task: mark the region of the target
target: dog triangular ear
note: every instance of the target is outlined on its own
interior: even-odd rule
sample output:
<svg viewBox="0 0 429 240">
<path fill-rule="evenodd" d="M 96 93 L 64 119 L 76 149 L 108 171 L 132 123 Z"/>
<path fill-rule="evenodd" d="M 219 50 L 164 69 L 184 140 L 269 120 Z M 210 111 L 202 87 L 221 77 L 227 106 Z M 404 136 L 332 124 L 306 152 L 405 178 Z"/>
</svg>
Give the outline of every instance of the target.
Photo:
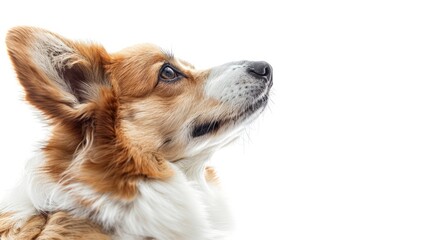
<svg viewBox="0 0 429 240">
<path fill-rule="evenodd" d="M 6 42 L 9 54 L 14 66 L 19 80 L 26 92 L 26 99 L 44 113 L 49 118 L 61 120 L 75 120 L 83 115 L 88 114 L 86 111 L 92 101 L 96 99 L 99 91 L 100 87 L 109 87 L 110 83 L 105 75 L 104 67 L 109 60 L 109 56 L 101 45 L 80 43 L 71 41 L 48 31 L 41 29 L 29 27 L 18 27 L 10 30 L 7 35 Z"/>
</svg>

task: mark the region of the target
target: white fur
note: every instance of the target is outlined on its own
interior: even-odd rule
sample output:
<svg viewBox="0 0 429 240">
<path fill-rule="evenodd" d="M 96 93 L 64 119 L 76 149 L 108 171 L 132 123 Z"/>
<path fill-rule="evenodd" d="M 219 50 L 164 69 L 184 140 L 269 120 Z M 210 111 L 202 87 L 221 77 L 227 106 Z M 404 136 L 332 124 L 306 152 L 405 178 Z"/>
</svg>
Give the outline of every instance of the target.
<svg viewBox="0 0 429 240">
<path fill-rule="evenodd" d="M 229 105 L 235 109 L 238 109 L 246 107 L 255 102 L 266 95 L 269 89 L 265 83 L 259 79 L 255 78 L 247 72 L 249 62 L 245 61 L 241 61 L 237 62 L 233 62 L 218 66 L 212 69 L 205 85 L 205 94 L 209 97 L 216 99 L 227 105 Z"/>
<path fill-rule="evenodd" d="M 183 164 L 187 161 L 182 161 L 180 166 L 171 165 L 176 173 L 172 178 L 166 181 L 149 180 L 140 182 L 139 187 L 139 194 L 136 199 L 130 202 L 115 200 L 107 195 L 97 193 L 88 187 L 81 184 L 75 184 L 65 187 L 52 181 L 44 174 L 38 170 L 43 163 L 43 154 L 39 155 L 30 161 L 26 169 L 27 174 L 22 184 L 12 193 L 11 198 L 0 205 L 0 212 L 15 212 L 14 218 L 22 222 L 41 211 L 51 212 L 61 210 L 69 211 L 76 216 L 89 218 L 103 226 L 107 230 L 114 231 L 113 239 L 130 240 L 136 240 L 145 237 L 153 237 L 158 240 L 185 240 L 220 239 L 225 233 L 229 222 L 226 218 L 226 204 L 221 198 L 218 190 L 206 184 L 202 171 L 195 171 L 191 168 L 204 168 L 205 161 L 200 161 L 200 166 Z M 76 200 L 77 198 L 93 201 L 90 208 L 83 207 Z"/>
</svg>

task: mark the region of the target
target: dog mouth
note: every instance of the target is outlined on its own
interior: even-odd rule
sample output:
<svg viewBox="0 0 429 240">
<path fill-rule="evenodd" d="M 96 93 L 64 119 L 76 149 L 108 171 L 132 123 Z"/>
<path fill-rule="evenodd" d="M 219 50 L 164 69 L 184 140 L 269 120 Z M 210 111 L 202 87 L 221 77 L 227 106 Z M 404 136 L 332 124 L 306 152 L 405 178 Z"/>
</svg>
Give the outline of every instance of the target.
<svg viewBox="0 0 429 240">
<path fill-rule="evenodd" d="M 248 117 L 252 115 L 260 109 L 265 107 L 267 105 L 268 101 L 268 94 L 266 94 L 258 100 L 249 106 L 243 111 L 234 117 L 229 120 L 231 120 L 234 122 L 235 122 L 247 119 Z"/>
<path fill-rule="evenodd" d="M 201 124 L 195 126 L 192 132 L 192 137 L 194 138 L 198 137 L 211 133 L 215 132 L 220 128 L 222 124 L 221 120 L 215 120 L 217 121 L 213 121 Z"/>
<path fill-rule="evenodd" d="M 229 125 L 235 125 L 242 122 L 247 119 L 259 110 L 265 108 L 268 102 L 268 93 L 253 103 L 242 110 L 233 116 L 228 118 L 220 119 L 202 123 L 203 124 L 196 124 L 193 128 L 191 136 L 194 138 L 202 136 L 216 132 L 223 127 Z"/>
</svg>

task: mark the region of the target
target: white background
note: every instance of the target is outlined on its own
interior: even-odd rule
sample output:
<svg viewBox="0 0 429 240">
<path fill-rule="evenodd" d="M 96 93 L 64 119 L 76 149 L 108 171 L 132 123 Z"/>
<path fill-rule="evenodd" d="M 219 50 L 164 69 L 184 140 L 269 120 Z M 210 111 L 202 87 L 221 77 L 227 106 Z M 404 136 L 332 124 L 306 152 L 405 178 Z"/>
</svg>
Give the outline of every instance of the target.
<svg viewBox="0 0 429 240">
<path fill-rule="evenodd" d="M 136 43 L 151 42 L 174 51 L 176 56 L 187 60 L 199 67 L 208 67 L 234 60 L 267 60 L 274 67 L 274 84 L 271 104 L 267 111 L 238 143 L 218 153 L 214 158 L 236 217 L 237 229 L 234 239 L 366 239 L 429 239 L 429 9 L 424 1 L 217 1 L 140 1 L 133 3 L 122 0 L 115 3 L 88 1 L 27 1 L 1 1 L 0 6 L 0 39 L 4 39 L 7 29 L 17 25 L 32 25 L 46 28 L 73 39 L 94 40 L 103 44 L 111 52 Z M 24 164 L 37 148 L 37 143 L 46 134 L 30 109 L 22 100 L 22 91 L 17 82 L 6 52 L 5 43 L 0 43 L 0 107 L 1 111 L 0 124 L 0 190 L 9 189 L 18 180 Z"/>
</svg>

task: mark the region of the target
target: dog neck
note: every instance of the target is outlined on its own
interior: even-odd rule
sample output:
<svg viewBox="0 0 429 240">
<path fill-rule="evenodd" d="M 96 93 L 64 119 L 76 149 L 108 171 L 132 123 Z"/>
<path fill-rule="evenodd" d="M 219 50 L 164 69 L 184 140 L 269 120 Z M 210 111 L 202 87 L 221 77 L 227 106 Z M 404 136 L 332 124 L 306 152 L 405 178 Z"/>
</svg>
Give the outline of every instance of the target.
<svg viewBox="0 0 429 240">
<path fill-rule="evenodd" d="M 186 177 L 189 181 L 194 181 L 200 183 L 206 182 L 205 181 L 204 173 L 207 165 L 207 164 L 211 158 L 212 154 L 213 153 L 209 152 L 207 153 L 202 153 L 195 156 L 184 158 L 173 163 L 179 170 L 183 172 Z"/>
</svg>

